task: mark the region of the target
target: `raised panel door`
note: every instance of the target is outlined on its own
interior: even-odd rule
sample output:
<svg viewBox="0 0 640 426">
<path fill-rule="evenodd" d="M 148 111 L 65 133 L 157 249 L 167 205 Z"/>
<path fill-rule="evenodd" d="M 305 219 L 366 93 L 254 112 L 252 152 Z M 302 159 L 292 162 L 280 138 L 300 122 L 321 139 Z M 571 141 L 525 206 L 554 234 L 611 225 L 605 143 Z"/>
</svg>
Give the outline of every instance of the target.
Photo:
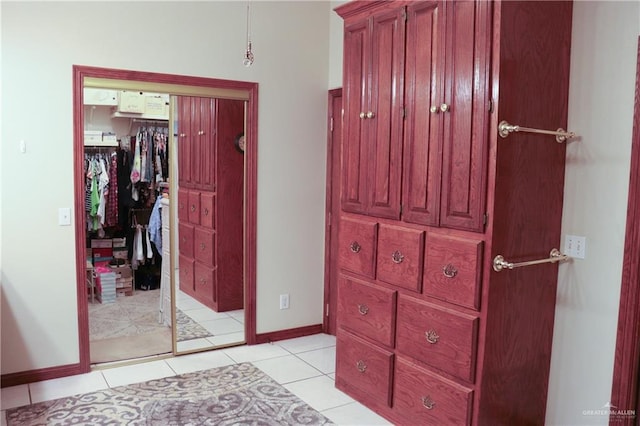
<svg viewBox="0 0 640 426">
<path fill-rule="evenodd" d="M 190 162 L 191 170 L 191 180 L 196 187 L 199 187 L 201 183 L 201 165 L 202 161 L 201 148 L 201 142 L 203 129 L 201 124 L 202 108 L 202 101 L 207 98 L 193 97 L 191 99 L 191 119 L 190 124 L 192 139 L 192 145 Z"/>
<path fill-rule="evenodd" d="M 345 94 L 342 163 L 342 178 L 341 205 L 343 210 L 358 213 L 366 213 L 368 198 L 367 190 L 369 146 L 367 141 L 365 120 L 359 116 L 368 109 L 368 94 L 367 73 L 370 66 L 370 41 L 368 20 L 345 26 L 344 45 L 344 74 L 343 89 Z"/>
<path fill-rule="evenodd" d="M 177 139 L 178 161 L 178 181 L 181 186 L 189 187 L 192 183 L 191 172 L 192 169 L 191 164 L 192 137 L 191 126 L 191 113 L 192 97 L 179 96 L 178 99 L 178 135 Z"/>
<path fill-rule="evenodd" d="M 201 133 L 199 137 L 200 172 L 200 179 L 199 184 L 202 189 L 211 191 L 215 191 L 215 181 L 217 161 L 216 160 L 216 149 L 218 136 L 216 133 L 216 110 L 217 100 L 210 98 L 201 98 L 200 119 Z"/>
<path fill-rule="evenodd" d="M 367 128 L 367 138 L 371 144 L 370 184 L 368 214 L 398 220 L 400 213 L 401 178 L 402 162 L 402 138 L 404 98 L 403 93 L 404 79 L 405 31 L 405 7 L 372 16 L 371 67 L 369 89 L 370 98 L 369 107 L 363 120 Z"/>
<path fill-rule="evenodd" d="M 487 172 L 486 168 L 488 152 L 488 123 L 490 104 L 489 75 L 491 40 L 491 2 L 477 2 L 457 1 L 446 2 L 447 14 L 447 42 L 446 77 L 444 102 L 447 111 L 441 111 L 443 122 L 442 184 L 440 222 L 441 226 L 476 231 L 481 231 L 484 223 Z"/>
<path fill-rule="evenodd" d="M 440 178 L 442 149 L 441 124 L 441 102 L 443 90 L 444 60 L 444 7 L 441 1 L 412 2 L 407 8 L 406 65 L 405 95 L 406 113 L 404 128 L 403 209 L 402 214 L 403 221 L 427 225 L 437 226 L 439 222 Z"/>
</svg>

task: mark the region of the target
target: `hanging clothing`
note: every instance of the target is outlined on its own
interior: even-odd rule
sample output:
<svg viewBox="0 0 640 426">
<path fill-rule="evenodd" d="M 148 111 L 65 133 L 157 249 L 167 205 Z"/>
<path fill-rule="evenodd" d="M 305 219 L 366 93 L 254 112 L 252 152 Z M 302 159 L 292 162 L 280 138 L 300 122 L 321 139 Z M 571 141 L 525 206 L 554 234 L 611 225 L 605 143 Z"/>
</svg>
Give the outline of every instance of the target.
<svg viewBox="0 0 640 426">
<path fill-rule="evenodd" d="M 161 203 L 162 198 L 160 195 L 156 200 L 152 212 L 150 216 L 148 228 L 149 230 L 149 238 L 151 242 L 155 245 L 158 252 L 162 255 L 162 237 L 161 230 L 162 226 L 161 211 L 162 206 Z"/>
<path fill-rule="evenodd" d="M 119 215 L 118 206 L 118 172 L 117 168 L 118 164 L 117 154 L 113 152 L 110 158 L 109 179 L 110 181 L 107 204 L 106 221 L 106 226 L 118 226 L 118 213 Z"/>
</svg>

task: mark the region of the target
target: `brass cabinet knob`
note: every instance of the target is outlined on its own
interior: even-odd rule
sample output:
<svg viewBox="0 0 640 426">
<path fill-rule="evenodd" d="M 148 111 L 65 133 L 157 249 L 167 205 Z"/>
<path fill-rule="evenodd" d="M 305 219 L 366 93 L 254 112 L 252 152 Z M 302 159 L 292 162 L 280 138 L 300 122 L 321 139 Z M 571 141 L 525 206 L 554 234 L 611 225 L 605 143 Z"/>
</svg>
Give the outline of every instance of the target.
<svg viewBox="0 0 640 426">
<path fill-rule="evenodd" d="M 369 111 L 366 115 L 367 118 L 370 119 L 374 118 L 375 116 L 375 114 L 371 111 Z"/>
<path fill-rule="evenodd" d="M 356 366 L 358 370 L 360 373 L 364 373 L 366 371 L 367 367 L 364 361 L 360 360 L 356 363 Z"/>
<path fill-rule="evenodd" d="M 359 243 L 357 241 L 353 241 L 350 245 L 350 250 L 354 253 L 358 253 L 361 251 L 361 247 Z"/>
<path fill-rule="evenodd" d="M 443 275 L 448 278 L 453 278 L 457 275 L 458 271 L 455 267 L 455 266 L 451 264 L 448 264 L 443 267 Z"/>
<path fill-rule="evenodd" d="M 435 401 L 428 395 L 422 397 L 422 403 L 425 408 L 430 410 L 434 408 L 435 406 Z"/>
<path fill-rule="evenodd" d="M 362 119 L 366 118 L 366 116 L 365 112 L 360 112 L 359 117 Z"/>
<path fill-rule="evenodd" d="M 203 243 L 201 243 L 200 246 L 201 250 L 204 251 L 206 247 L 207 246 Z"/>
<path fill-rule="evenodd" d="M 402 263 L 405 257 L 400 251 L 397 250 L 393 252 L 391 256 L 393 262 L 397 264 L 398 264 Z"/>
<path fill-rule="evenodd" d="M 361 315 L 365 315 L 368 313 L 369 309 L 367 305 L 362 304 L 358 304 L 358 310 Z"/>
<path fill-rule="evenodd" d="M 436 113 L 436 115 L 439 111 L 439 110 L 438 106 L 434 106 L 436 105 L 430 107 L 430 112 L 432 113 Z"/>
<path fill-rule="evenodd" d="M 440 337 L 435 330 L 431 329 L 426 332 L 425 333 L 426 340 L 431 344 L 436 344 L 439 340 Z"/>
<path fill-rule="evenodd" d="M 191 212 L 195 212 L 196 208 L 195 205 L 191 205 Z"/>
<path fill-rule="evenodd" d="M 442 105 L 441 103 L 440 109 L 442 112 L 446 112 L 450 110 L 450 106 L 445 103 L 443 103 Z"/>
</svg>

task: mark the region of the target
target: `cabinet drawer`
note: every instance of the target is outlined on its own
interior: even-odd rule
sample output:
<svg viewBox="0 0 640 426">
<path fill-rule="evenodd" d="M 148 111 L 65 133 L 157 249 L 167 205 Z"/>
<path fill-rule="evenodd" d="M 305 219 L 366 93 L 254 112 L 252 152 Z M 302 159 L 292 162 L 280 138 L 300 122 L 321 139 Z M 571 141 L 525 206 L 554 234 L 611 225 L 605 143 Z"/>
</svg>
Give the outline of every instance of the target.
<svg viewBox="0 0 640 426">
<path fill-rule="evenodd" d="M 177 207 L 178 213 L 178 218 L 180 222 L 187 222 L 189 219 L 188 211 L 189 199 L 189 191 L 181 189 L 178 192 L 178 203 Z"/>
<path fill-rule="evenodd" d="M 343 218 L 340 223 L 339 240 L 339 247 L 338 254 L 340 267 L 345 270 L 360 274 L 370 278 L 375 278 L 375 251 L 377 236 L 378 224 L 371 221 L 347 218 Z"/>
<path fill-rule="evenodd" d="M 467 381 L 472 382 L 475 374 L 475 359 L 477 339 L 478 318 L 473 316 L 460 313 L 407 297 L 399 296 L 398 301 L 397 335 L 396 342 L 398 351 L 443 371 Z"/>
<path fill-rule="evenodd" d="M 462 306 L 478 310 L 480 305 L 482 261 L 483 242 L 478 240 L 469 240 L 439 235 L 427 234 L 423 291 L 424 295 L 433 297 Z"/>
<path fill-rule="evenodd" d="M 412 364 L 399 357 L 396 361 L 394 380 L 393 405 L 394 412 L 404 419 L 403 424 L 442 425 L 468 425 L 471 421 L 471 410 L 473 398 L 473 391 L 454 382 L 441 377 L 418 366 Z"/>
<path fill-rule="evenodd" d="M 424 241 L 424 231 L 393 226 L 380 225 L 377 249 L 377 275 L 378 279 L 403 288 L 417 292 L 421 292 L 423 269 Z"/>
<path fill-rule="evenodd" d="M 188 197 L 188 212 L 189 222 L 196 225 L 200 224 L 200 193 L 195 191 L 190 191 Z"/>
<path fill-rule="evenodd" d="M 202 192 L 200 198 L 200 224 L 205 227 L 215 229 L 214 222 L 215 194 L 207 192 Z"/>
<path fill-rule="evenodd" d="M 180 254 L 189 257 L 193 257 L 194 252 L 193 248 L 194 236 L 194 227 L 185 223 L 180 222 L 178 227 L 179 233 L 179 242 L 178 246 Z"/>
<path fill-rule="evenodd" d="M 215 293 L 216 289 L 215 283 L 215 269 L 207 265 L 204 265 L 198 262 L 195 262 L 194 271 L 194 286 L 195 294 L 199 297 L 212 302 L 216 301 Z"/>
<path fill-rule="evenodd" d="M 190 258 L 180 255 L 179 258 L 179 289 L 191 295 L 195 294 L 194 293 L 194 260 Z"/>
<path fill-rule="evenodd" d="M 195 259 L 211 267 L 215 266 L 215 233 L 212 229 L 201 228 L 199 227 L 195 229 L 194 236 L 194 255 Z"/>
<path fill-rule="evenodd" d="M 354 335 L 343 330 L 338 330 L 336 348 L 336 386 L 347 385 L 350 389 L 355 389 L 363 400 L 372 400 L 378 403 L 390 406 L 391 402 L 391 391 L 394 356 L 392 352 L 382 349 L 359 338 Z"/>
<path fill-rule="evenodd" d="M 338 282 L 338 297 L 337 316 L 339 325 L 350 329 L 360 335 L 366 336 L 393 348 L 395 333 L 396 292 L 391 290 L 341 276 Z"/>
</svg>

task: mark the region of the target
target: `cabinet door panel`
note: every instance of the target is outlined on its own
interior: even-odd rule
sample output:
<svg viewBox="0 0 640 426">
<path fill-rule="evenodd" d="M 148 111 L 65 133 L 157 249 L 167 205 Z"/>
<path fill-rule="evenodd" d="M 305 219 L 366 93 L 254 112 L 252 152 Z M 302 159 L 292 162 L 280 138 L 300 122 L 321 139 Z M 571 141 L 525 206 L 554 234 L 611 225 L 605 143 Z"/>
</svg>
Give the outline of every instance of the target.
<svg viewBox="0 0 640 426">
<path fill-rule="evenodd" d="M 380 225 L 376 258 L 377 272 L 377 278 L 388 283 L 419 293 L 422 288 L 424 245 L 424 231 L 388 225 Z"/>
<path fill-rule="evenodd" d="M 338 283 L 338 310 L 339 326 L 349 329 L 361 335 L 375 340 L 389 347 L 393 347 L 395 339 L 396 291 L 391 290 L 371 284 L 341 276 Z"/>
<path fill-rule="evenodd" d="M 451 310 L 442 308 L 407 297 L 398 296 L 396 346 L 398 351 L 440 370 L 446 372 L 469 382 L 473 382 L 475 375 L 475 361 L 477 342 L 478 318 Z"/>
<path fill-rule="evenodd" d="M 188 200 L 188 214 L 189 222 L 196 225 L 200 224 L 200 192 L 196 191 L 189 191 Z"/>
<path fill-rule="evenodd" d="M 429 297 L 433 297 L 468 308 L 479 310 L 480 306 L 482 262 L 483 242 L 479 240 L 462 239 L 440 235 L 428 234 L 427 239 L 424 272 L 423 295 Z"/>
<path fill-rule="evenodd" d="M 192 182 L 191 175 L 191 147 L 192 143 L 191 138 L 191 108 L 192 98 L 180 96 L 178 99 L 178 136 L 177 140 L 178 160 L 178 181 L 181 186 L 190 186 Z"/>
<path fill-rule="evenodd" d="M 216 301 L 215 292 L 215 269 L 207 265 L 202 264 L 199 262 L 195 262 L 194 269 L 194 290 L 197 298 L 201 301 L 209 302 L 207 304 L 212 304 Z"/>
<path fill-rule="evenodd" d="M 405 85 L 406 101 L 406 114 L 404 134 L 403 209 L 403 221 L 427 225 L 438 225 L 439 218 L 440 183 L 442 146 L 440 108 L 443 97 L 444 55 L 444 22 L 441 2 L 418 2 L 408 6 L 406 61 L 407 76 Z M 429 109 L 436 107 L 434 113 Z"/>
<path fill-rule="evenodd" d="M 216 128 L 216 121 L 214 118 L 216 115 L 216 100 L 208 98 L 201 98 L 200 121 L 202 134 L 199 135 L 200 173 L 200 187 L 207 190 L 215 190 L 216 162 L 216 143 L 217 139 Z"/>
<path fill-rule="evenodd" d="M 200 196 L 200 224 L 205 227 L 212 229 L 215 229 L 215 223 L 214 219 L 215 213 L 215 194 L 208 192 L 202 192 Z"/>
<path fill-rule="evenodd" d="M 188 224 L 180 222 L 178 226 L 179 236 L 179 244 L 178 242 L 179 253 L 187 257 L 193 257 L 194 239 L 194 227 Z"/>
<path fill-rule="evenodd" d="M 191 129 L 192 149 L 190 161 L 191 171 L 191 180 L 197 188 L 201 182 L 201 164 L 202 160 L 201 151 L 201 131 L 202 133 L 201 118 L 202 98 L 196 97 L 191 97 Z"/>
<path fill-rule="evenodd" d="M 191 258 L 181 255 L 179 257 L 179 289 L 190 295 L 194 295 L 194 260 Z"/>
<path fill-rule="evenodd" d="M 194 255 L 195 259 L 211 267 L 216 266 L 215 257 L 215 233 L 213 230 L 197 227 L 194 233 Z"/>
<path fill-rule="evenodd" d="M 339 330 L 337 334 L 336 357 L 336 384 L 339 388 L 344 383 L 353 388 L 364 398 L 389 406 L 391 405 L 391 393 L 394 356 L 392 352 L 385 350 L 367 342 L 343 330 Z"/>
<path fill-rule="evenodd" d="M 342 269 L 366 276 L 370 278 L 375 278 L 375 258 L 378 226 L 377 222 L 366 220 L 342 218 L 340 225 L 338 248 L 339 264 Z"/>
<path fill-rule="evenodd" d="M 184 189 L 178 189 L 178 219 L 182 222 L 189 222 L 189 191 Z"/>
<path fill-rule="evenodd" d="M 400 212 L 400 196 L 402 160 L 402 132 L 404 99 L 403 95 L 404 77 L 404 46 L 405 40 L 404 7 L 386 13 L 377 15 L 372 18 L 372 59 L 370 89 L 370 105 L 364 120 L 368 128 L 367 138 L 372 144 L 372 153 L 371 164 L 369 213 L 376 216 L 398 219 Z"/>
<path fill-rule="evenodd" d="M 344 105 L 344 124 L 342 162 L 342 208 L 346 211 L 361 213 L 366 212 L 367 200 L 367 169 L 369 150 L 365 132 L 364 119 L 360 118 L 360 114 L 368 109 L 365 99 L 367 98 L 367 70 L 369 66 L 369 35 L 367 21 L 345 27 L 344 46 L 344 97 L 346 101 Z"/>
<path fill-rule="evenodd" d="M 471 421 L 471 410 L 473 398 L 473 391 L 454 382 L 441 377 L 425 369 L 399 358 L 396 361 L 393 401 L 394 410 L 403 420 L 402 424 L 441 425 L 469 425 Z"/>
<path fill-rule="evenodd" d="M 440 222 L 442 226 L 477 231 L 482 231 L 485 206 L 486 166 L 488 139 L 489 92 L 490 6 L 489 2 L 447 2 L 448 25 L 447 34 L 447 52 L 445 102 L 450 109 L 442 115 L 444 122 L 443 134 L 444 140 L 442 179 L 441 214 Z"/>
</svg>

